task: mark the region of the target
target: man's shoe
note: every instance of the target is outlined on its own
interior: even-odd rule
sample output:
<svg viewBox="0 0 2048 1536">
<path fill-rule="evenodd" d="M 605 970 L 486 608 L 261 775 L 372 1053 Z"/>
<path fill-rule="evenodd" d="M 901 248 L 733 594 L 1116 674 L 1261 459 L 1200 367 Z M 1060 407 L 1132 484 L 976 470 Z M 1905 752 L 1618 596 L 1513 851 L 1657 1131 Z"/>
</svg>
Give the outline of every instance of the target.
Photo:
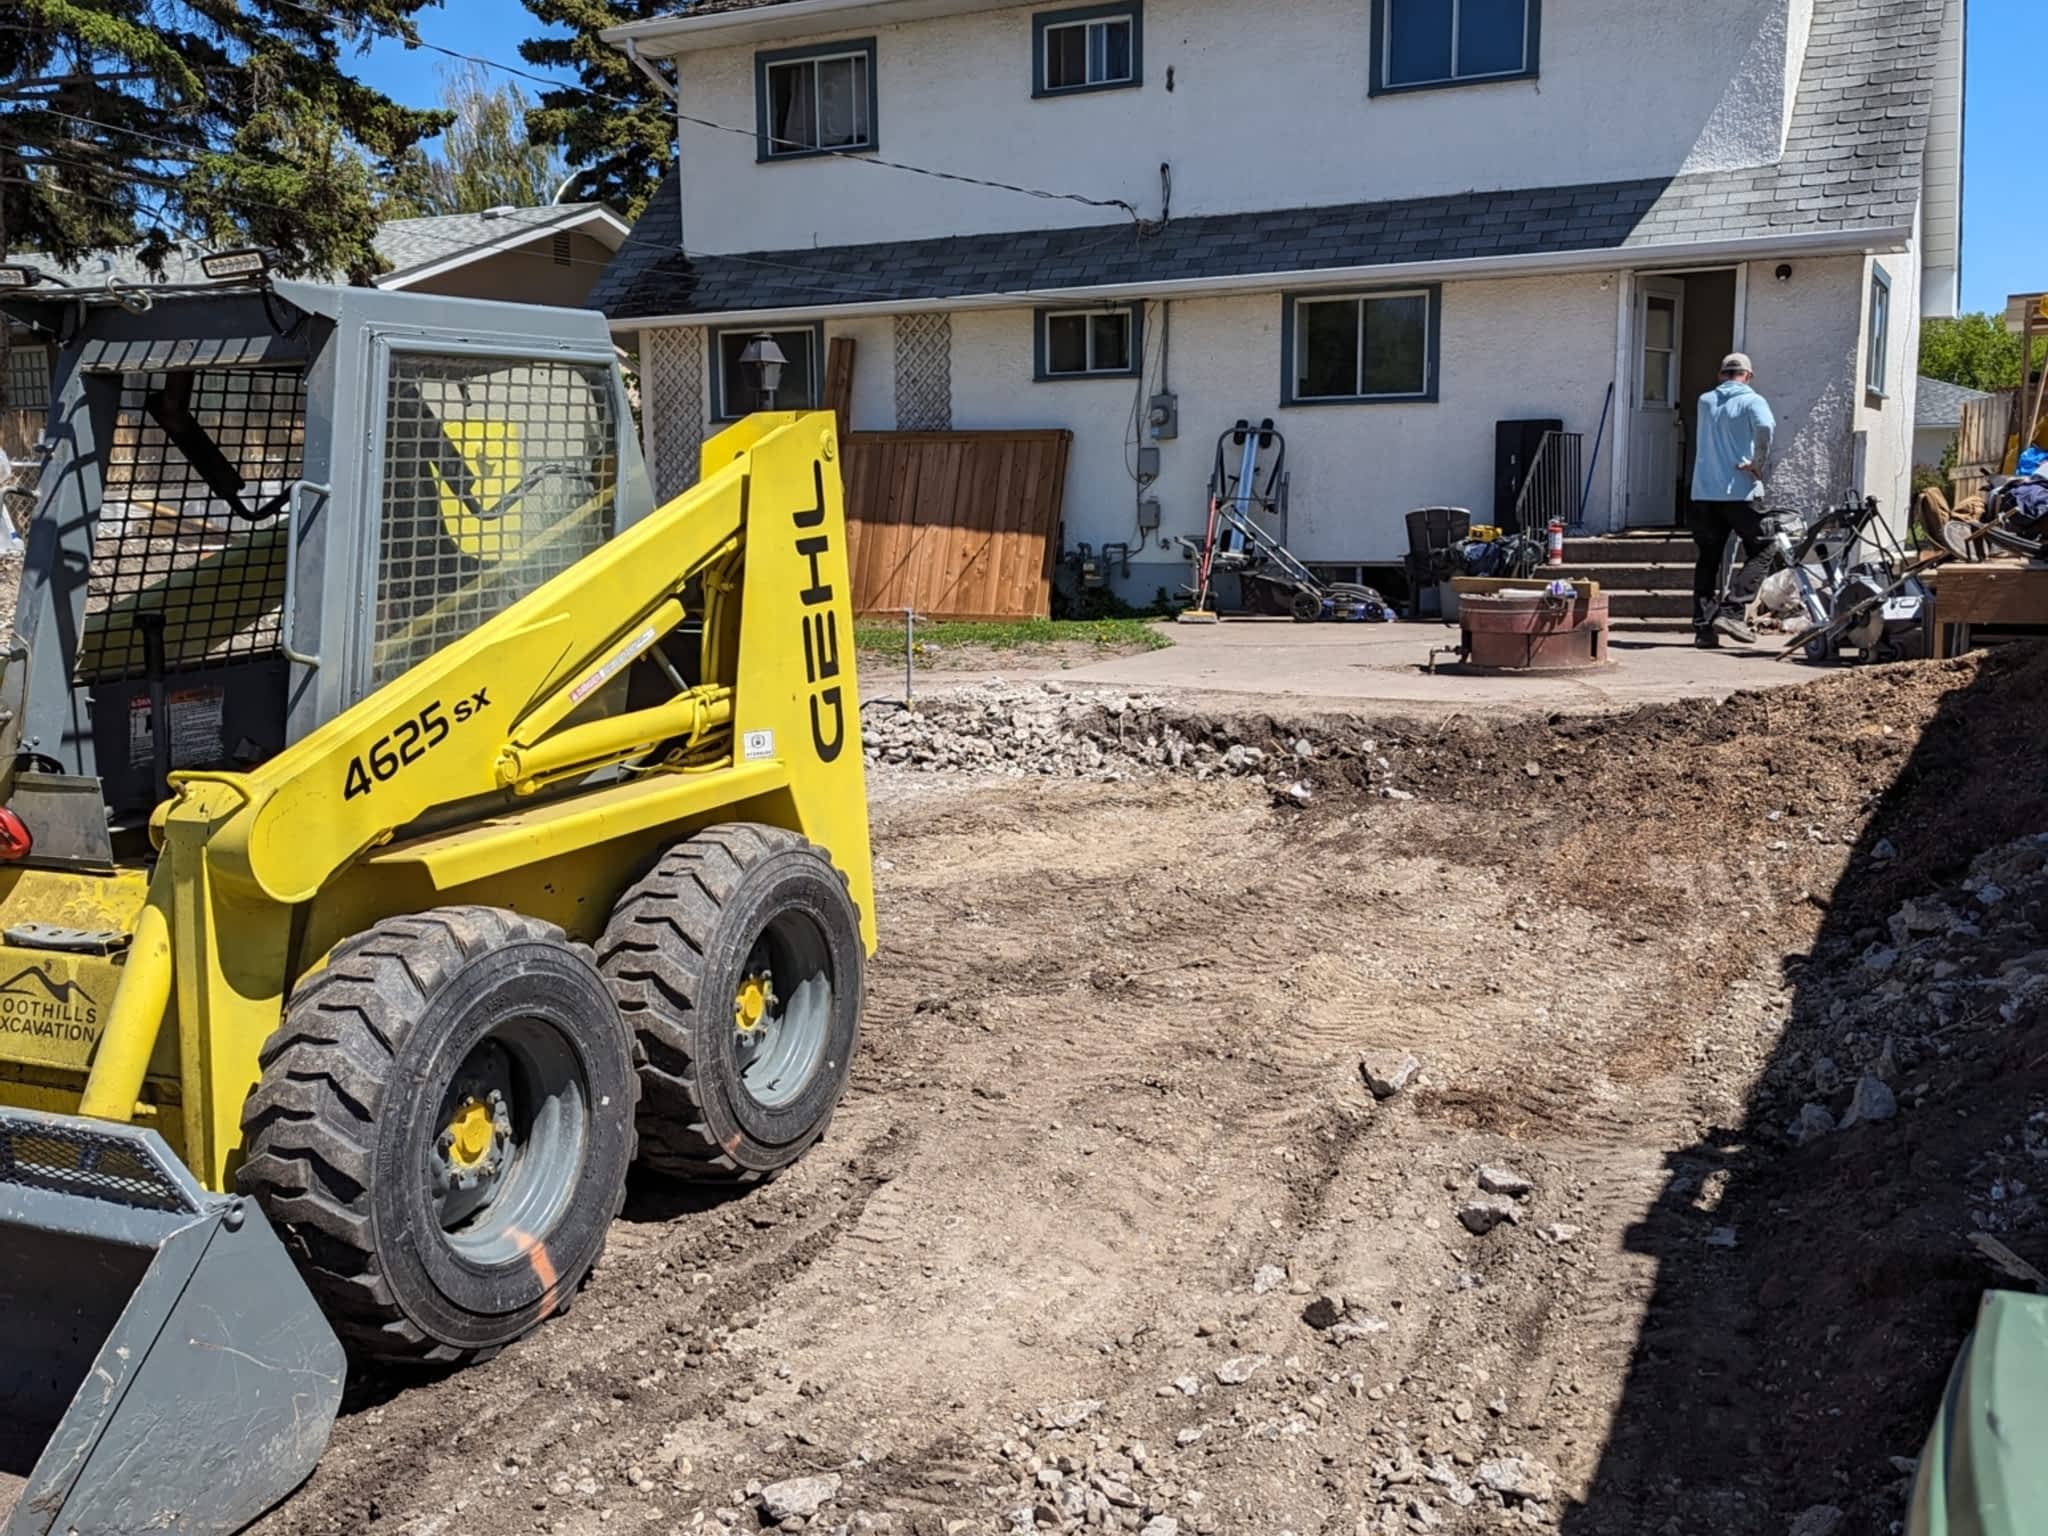
<svg viewBox="0 0 2048 1536">
<path fill-rule="evenodd" d="M 1742 620 L 1730 614 L 1722 613 L 1716 615 L 1711 624 L 1712 632 L 1740 644 L 1750 645 L 1756 643 L 1756 635 Z"/>
<path fill-rule="evenodd" d="M 1695 630 L 1694 642 L 1695 646 L 1702 649 L 1713 649 L 1720 648 L 1721 642 L 1719 635 L 1711 629 Z"/>
</svg>

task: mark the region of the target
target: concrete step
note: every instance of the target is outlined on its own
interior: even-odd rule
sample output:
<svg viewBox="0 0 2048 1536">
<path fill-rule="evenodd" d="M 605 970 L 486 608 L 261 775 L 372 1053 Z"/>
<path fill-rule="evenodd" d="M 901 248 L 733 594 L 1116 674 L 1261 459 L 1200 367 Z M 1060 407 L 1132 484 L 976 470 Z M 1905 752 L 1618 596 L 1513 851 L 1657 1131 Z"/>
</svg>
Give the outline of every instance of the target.
<svg viewBox="0 0 2048 1536">
<path fill-rule="evenodd" d="M 1638 591 L 1691 591 L 1694 567 L 1689 561 L 1682 564 L 1674 562 L 1652 563 L 1602 563 L 1566 564 L 1558 567 L 1546 566 L 1541 569 L 1571 579 L 1598 581 L 1605 591 L 1612 593 Z"/>
<path fill-rule="evenodd" d="M 1691 561 L 1695 545 L 1687 535 L 1661 531 L 1651 533 L 1611 535 L 1567 539 L 1565 545 L 1566 560 L 1571 563 L 1606 564 Z"/>
<path fill-rule="evenodd" d="M 1678 625 L 1690 626 L 1693 608 L 1689 582 L 1684 591 L 1607 591 L 1610 613 L 1616 619 L 1654 619 L 1674 621 Z"/>
</svg>

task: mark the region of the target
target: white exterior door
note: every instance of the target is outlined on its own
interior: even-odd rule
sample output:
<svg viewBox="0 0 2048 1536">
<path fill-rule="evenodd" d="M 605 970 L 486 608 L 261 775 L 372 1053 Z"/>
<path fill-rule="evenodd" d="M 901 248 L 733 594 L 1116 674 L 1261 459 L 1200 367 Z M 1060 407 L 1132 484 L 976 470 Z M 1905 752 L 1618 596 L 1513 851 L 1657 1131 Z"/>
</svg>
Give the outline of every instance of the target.
<svg viewBox="0 0 2048 1536">
<path fill-rule="evenodd" d="M 1656 278 L 1639 279 L 1635 317 L 1636 355 L 1630 414 L 1629 491 L 1626 524 L 1632 527 L 1670 527 L 1679 521 L 1678 476 L 1683 459 L 1680 437 L 1684 421 L 1679 393 L 1685 287 L 1682 281 Z"/>
</svg>

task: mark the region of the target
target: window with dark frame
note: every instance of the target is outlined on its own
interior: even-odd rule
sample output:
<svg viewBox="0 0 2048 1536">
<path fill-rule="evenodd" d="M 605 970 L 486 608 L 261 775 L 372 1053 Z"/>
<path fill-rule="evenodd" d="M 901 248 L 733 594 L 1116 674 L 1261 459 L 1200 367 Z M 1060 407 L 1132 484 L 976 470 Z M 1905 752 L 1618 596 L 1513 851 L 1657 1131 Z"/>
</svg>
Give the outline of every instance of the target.
<svg viewBox="0 0 2048 1536">
<path fill-rule="evenodd" d="M 757 368 L 740 360 L 749 343 L 764 332 L 775 341 L 787 359 L 773 401 L 777 411 L 821 408 L 823 337 L 819 325 L 788 327 L 744 327 L 718 330 L 714 334 L 717 392 L 713 407 L 716 420 L 732 420 L 766 407 Z"/>
<path fill-rule="evenodd" d="M 1286 382 L 1285 403 L 1416 401 L 1435 399 L 1435 335 L 1439 295 L 1431 288 L 1288 300 L 1289 375 Z"/>
<path fill-rule="evenodd" d="M 1067 311 L 1049 310 L 1039 311 L 1037 347 L 1039 379 L 1132 376 L 1137 372 L 1138 331 L 1132 306 Z"/>
<path fill-rule="evenodd" d="M 875 46 L 872 38 L 842 43 L 756 55 L 758 155 L 764 160 L 875 149 L 878 145 L 875 129 Z"/>
<path fill-rule="evenodd" d="M 1866 391 L 1875 396 L 1884 396 L 1888 360 L 1890 280 L 1882 266 L 1873 264 L 1869 311 L 1866 375 Z"/>
<path fill-rule="evenodd" d="M 1536 74 L 1540 0 L 1373 0 L 1373 47 L 1371 88 L 1374 93 L 1522 78 Z"/>
<path fill-rule="evenodd" d="M 1046 96 L 1131 87 L 1139 84 L 1141 64 L 1141 21 L 1138 5 L 1130 3 L 1044 13 L 1034 16 L 1034 95 Z"/>
</svg>

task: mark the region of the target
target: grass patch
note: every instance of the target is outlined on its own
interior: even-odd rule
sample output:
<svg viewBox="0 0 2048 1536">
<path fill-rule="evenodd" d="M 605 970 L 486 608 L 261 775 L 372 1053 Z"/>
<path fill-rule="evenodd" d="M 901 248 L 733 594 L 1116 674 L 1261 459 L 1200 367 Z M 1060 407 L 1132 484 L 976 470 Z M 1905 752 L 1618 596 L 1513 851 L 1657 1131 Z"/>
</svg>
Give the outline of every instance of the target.
<svg viewBox="0 0 2048 1536">
<path fill-rule="evenodd" d="M 914 633 L 919 647 L 932 646 L 939 648 L 980 647 L 998 651 L 1067 645 L 1088 645 L 1100 650 L 1146 651 L 1167 648 L 1172 642 L 1157 620 L 1149 618 L 1106 618 L 1085 620 L 1041 619 L 999 622 L 920 622 Z M 857 648 L 871 655 L 901 657 L 904 650 L 904 627 L 900 619 L 857 620 L 855 627 Z"/>
</svg>

